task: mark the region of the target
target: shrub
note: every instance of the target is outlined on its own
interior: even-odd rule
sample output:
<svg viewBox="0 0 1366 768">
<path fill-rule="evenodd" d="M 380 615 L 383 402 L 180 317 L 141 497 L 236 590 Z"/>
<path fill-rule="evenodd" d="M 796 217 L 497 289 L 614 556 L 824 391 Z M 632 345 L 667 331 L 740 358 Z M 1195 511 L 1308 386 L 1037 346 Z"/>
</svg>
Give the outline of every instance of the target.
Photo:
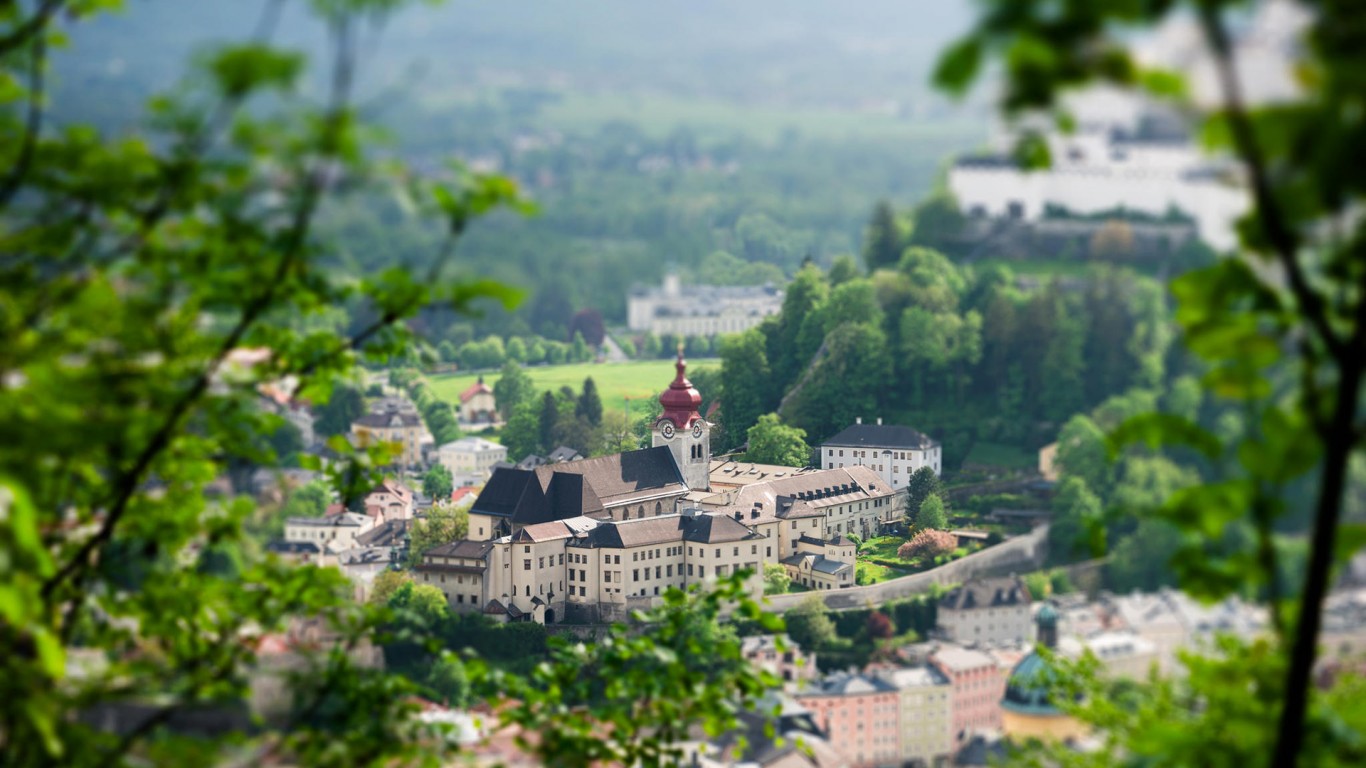
<svg viewBox="0 0 1366 768">
<path fill-rule="evenodd" d="M 957 541 L 956 537 L 948 532 L 935 530 L 923 530 L 898 548 L 896 555 L 905 561 L 917 557 L 934 557 L 951 552 L 955 549 Z"/>
</svg>

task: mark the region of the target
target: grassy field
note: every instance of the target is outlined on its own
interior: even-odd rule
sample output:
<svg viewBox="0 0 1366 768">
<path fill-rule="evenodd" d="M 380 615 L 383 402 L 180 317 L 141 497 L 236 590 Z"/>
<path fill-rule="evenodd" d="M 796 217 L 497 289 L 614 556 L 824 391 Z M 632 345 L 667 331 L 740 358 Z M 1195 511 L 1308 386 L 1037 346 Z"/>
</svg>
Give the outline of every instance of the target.
<svg viewBox="0 0 1366 768">
<path fill-rule="evenodd" d="M 543 390 L 557 390 L 563 386 L 570 386 L 576 391 L 580 390 L 585 379 L 591 376 L 598 388 L 605 410 L 623 411 L 627 397 L 632 400 L 631 413 L 643 414 L 641 401 L 658 397 L 674 377 L 674 364 L 672 360 L 662 360 L 638 361 L 623 363 L 589 363 L 554 366 L 533 366 L 525 369 L 537 388 Z M 460 393 L 474 383 L 479 373 L 457 373 L 431 376 L 429 380 L 434 395 L 456 404 Z M 689 370 L 696 370 L 720 365 L 716 358 L 689 362 Z M 497 372 L 485 372 L 485 383 L 493 387 L 498 378 Z"/>
<path fill-rule="evenodd" d="M 864 561 L 860 561 L 855 564 L 856 572 L 856 585 L 863 585 L 875 584 L 907 575 L 907 571 L 899 571 L 882 565 Z"/>
</svg>

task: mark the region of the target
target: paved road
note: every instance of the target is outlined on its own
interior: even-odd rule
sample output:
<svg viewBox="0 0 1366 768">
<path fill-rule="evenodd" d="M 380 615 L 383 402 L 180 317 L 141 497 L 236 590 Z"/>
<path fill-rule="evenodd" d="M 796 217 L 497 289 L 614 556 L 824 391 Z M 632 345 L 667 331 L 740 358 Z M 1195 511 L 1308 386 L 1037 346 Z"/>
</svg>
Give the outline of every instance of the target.
<svg viewBox="0 0 1366 768">
<path fill-rule="evenodd" d="M 1046 551 L 1048 525 L 1044 524 L 1025 534 L 930 570 L 871 585 L 828 591 L 776 595 L 766 598 L 766 609 L 776 613 L 782 613 L 796 606 L 813 593 L 822 597 L 827 607 L 833 610 L 843 610 L 883 604 L 891 600 L 908 598 L 926 592 L 932 584 L 960 583 L 976 576 L 1006 575 L 1011 572 L 1023 573 L 1035 570 L 1042 564 Z"/>
<path fill-rule="evenodd" d="M 630 360 L 609 333 L 604 338 L 602 347 L 605 353 L 605 362 L 612 363 L 628 362 Z"/>
</svg>

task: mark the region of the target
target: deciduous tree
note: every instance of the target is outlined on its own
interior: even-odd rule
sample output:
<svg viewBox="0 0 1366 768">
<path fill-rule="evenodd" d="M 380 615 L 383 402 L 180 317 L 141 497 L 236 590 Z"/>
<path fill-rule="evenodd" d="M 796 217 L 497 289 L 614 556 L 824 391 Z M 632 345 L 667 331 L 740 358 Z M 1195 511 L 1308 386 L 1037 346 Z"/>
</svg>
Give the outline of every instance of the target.
<svg viewBox="0 0 1366 768">
<path fill-rule="evenodd" d="M 948 527 L 947 515 L 943 498 L 937 493 L 933 493 L 922 502 L 916 517 L 916 525 L 922 529 L 931 530 L 942 530 Z"/>
<path fill-rule="evenodd" d="M 422 485 L 423 493 L 435 502 L 439 503 L 449 499 L 453 490 L 453 477 L 450 469 L 443 464 L 438 462 L 430 467 L 423 476 Z"/>
<path fill-rule="evenodd" d="M 760 417 L 758 423 L 748 431 L 748 448 L 745 454 L 745 460 L 759 463 L 798 467 L 808 466 L 811 459 L 811 450 L 805 441 L 805 432 L 798 428 L 784 425 L 778 415 L 770 413 Z"/>
<path fill-rule="evenodd" d="M 924 501 L 939 491 L 940 485 L 940 480 L 933 468 L 928 466 L 919 468 L 912 473 L 907 482 L 907 499 L 906 516 L 909 523 L 914 524 Z"/>
<path fill-rule="evenodd" d="M 1208 139 L 1238 162 L 1252 207 L 1238 228 L 1245 258 L 1228 258 L 1181 276 L 1171 285 L 1186 344 L 1206 364 L 1205 387 L 1247 414 L 1249 431 L 1232 447 L 1198 424 L 1169 413 L 1140 416 L 1121 425 L 1111 444 L 1184 445 L 1227 467 L 1219 482 L 1182 488 L 1141 525 L 1170 527 L 1183 587 L 1214 599 L 1252 584 L 1265 587 L 1274 640 L 1249 644 L 1226 640 L 1214 659 L 1192 659 L 1188 664 L 1200 701 L 1183 700 L 1173 686 L 1156 686 L 1146 704 L 1121 711 L 1094 695 L 1095 708 L 1081 708 L 1089 723 L 1106 722 L 1107 754 L 1144 754 L 1149 761 L 1197 763 L 1218 760 L 1279 765 L 1353 760 L 1357 748 L 1344 719 L 1360 720 L 1358 710 L 1330 694 L 1311 694 L 1324 600 L 1341 541 L 1361 543 L 1340 524 L 1350 460 L 1361 450 L 1361 388 L 1366 372 L 1366 262 L 1361 257 L 1366 230 L 1337 226 L 1363 205 L 1366 171 L 1356 158 L 1365 128 L 1349 116 L 1366 62 L 1366 41 L 1357 7 L 1347 3 L 1312 3 L 1296 55 L 1283 66 L 1315 77 L 1298 79 L 1295 92 L 1270 104 L 1249 101 L 1247 75 L 1233 30 L 1238 6 L 1229 1 L 1134 5 L 993 1 L 970 33 L 945 51 L 935 77 L 941 85 L 962 92 L 994 56 L 1003 59 L 1002 105 L 1011 112 L 1055 110 L 1062 94 L 1098 81 L 1173 101 Z M 1208 62 L 1212 80 L 1196 101 L 1182 73 L 1153 69 L 1131 55 L 1126 42 L 1178 16 L 1189 20 Z M 1310 549 L 1303 583 L 1293 599 L 1287 593 L 1275 540 L 1288 484 L 1313 477 Z M 1048 164 L 1046 144 L 1037 133 L 1025 133 L 1015 155 L 1028 166 Z M 1154 742 L 1140 728 L 1156 711 L 1183 724 Z M 1239 522 L 1254 533 L 1233 547 L 1220 534 Z M 1027 52 L 1048 51 L 1044 60 Z"/>
<path fill-rule="evenodd" d="M 513 414 L 520 405 L 534 399 L 535 387 L 530 377 L 520 365 L 510 361 L 503 366 L 493 388 L 496 404 L 505 421 L 510 420 Z"/>
<path fill-rule="evenodd" d="M 469 525 L 469 514 L 467 508 L 447 505 L 433 505 L 426 513 L 425 517 L 418 517 L 411 521 L 409 529 L 409 547 L 408 560 L 410 565 L 415 565 L 421 562 L 424 554 L 430 549 L 468 537 Z"/>
<path fill-rule="evenodd" d="M 765 594 L 781 594 L 786 593 L 791 583 L 791 579 L 785 567 L 776 563 L 765 563 L 763 573 Z"/>
</svg>

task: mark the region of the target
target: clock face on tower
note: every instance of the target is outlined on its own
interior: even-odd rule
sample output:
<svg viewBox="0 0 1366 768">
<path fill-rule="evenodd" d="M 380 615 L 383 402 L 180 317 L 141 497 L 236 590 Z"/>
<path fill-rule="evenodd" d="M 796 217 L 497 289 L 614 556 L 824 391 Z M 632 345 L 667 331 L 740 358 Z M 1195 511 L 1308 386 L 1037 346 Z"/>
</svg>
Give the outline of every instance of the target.
<svg viewBox="0 0 1366 768">
<path fill-rule="evenodd" d="M 703 424 L 699 421 L 694 423 L 692 430 L 693 438 L 701 438 L 703 433 Z"/>
<path fill-rule="evenodd" d="M 659 430 L 664 439 L 671 440 L 675 434 L 675 427 L 671 420 L 661 419 L 659 423 Z"/>
</svg>

